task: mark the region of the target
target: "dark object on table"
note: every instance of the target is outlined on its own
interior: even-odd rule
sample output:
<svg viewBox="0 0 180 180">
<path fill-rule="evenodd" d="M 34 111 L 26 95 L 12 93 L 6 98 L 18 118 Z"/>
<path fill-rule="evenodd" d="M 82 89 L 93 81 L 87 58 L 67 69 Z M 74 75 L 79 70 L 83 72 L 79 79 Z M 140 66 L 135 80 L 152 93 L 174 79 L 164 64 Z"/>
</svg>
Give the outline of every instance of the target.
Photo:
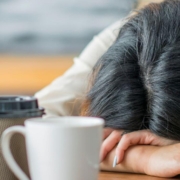
<svg viewBox="0 0 180 180">
<path fill-rule="evenodd" d="M 0 135 L 1 137 L 3 131 L 9 127 L 11 126 L 18 125 L 24 125 L 24 121 L 29 118 L 37 117 L 41 117 L 44 113 L 44 109 L 38 107 L 38 103 L 36 98 L 27 96 L 0 96 Z M 11 150 L 14 157 L 16 161 L 23 170 L 25 172 L 29 175 L 29 173 L 26 154 L 24 137 L 19 134 L 17 134 L 12 137 L 11 144 Z M 2 155 L 1 146 L 0 149 L 0 180 L 17 180 L 17 179 L 12 172 L 11 172 L 6 164 Z"/>
</svg>

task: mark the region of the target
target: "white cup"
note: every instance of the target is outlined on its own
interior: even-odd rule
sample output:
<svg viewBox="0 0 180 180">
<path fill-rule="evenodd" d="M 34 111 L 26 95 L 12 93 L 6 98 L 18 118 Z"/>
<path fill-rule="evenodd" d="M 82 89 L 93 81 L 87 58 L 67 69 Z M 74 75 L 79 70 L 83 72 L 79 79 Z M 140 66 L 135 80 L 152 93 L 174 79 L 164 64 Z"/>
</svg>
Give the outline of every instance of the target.
<svg viewBox="0 0 180 180">
<path fill-rule="evenodd" d="M 17 177 L 18 179 L 23 180 L 29 180 L 29 178 L 19 167 L 15 161 L 11 153 L 9 148 L 10 140 L 13 134 L 18 133 L 25 135 L 27 154 L 28 158 L 28 162 L 31 178 L 33 180 L 97 180 L 98 176 L 99 166 L 99 156 L 100 148 L 102 140 L 102 131 L 104 123 L 102 119 L 98 118 L 84 117 L 60 117 L 58 118 L 53 118 L 45 119 L 39 118 L 29 119 L 25 121 L 25 127 L 21 126 L 14 126 L 7 129 L 3 132 L 2 139 L 2 152 L 5 159 L 9 167 Z"/>
</svg>

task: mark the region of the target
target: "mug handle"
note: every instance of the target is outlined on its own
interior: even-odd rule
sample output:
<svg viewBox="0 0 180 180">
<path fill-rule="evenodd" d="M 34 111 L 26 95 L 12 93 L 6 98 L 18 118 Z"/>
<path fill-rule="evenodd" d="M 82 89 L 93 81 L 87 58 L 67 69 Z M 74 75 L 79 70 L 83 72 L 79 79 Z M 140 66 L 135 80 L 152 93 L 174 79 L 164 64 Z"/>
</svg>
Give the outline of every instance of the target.
<svg viewBox="0 0 180 180">
<path fill-rule="evenodd" d="M 12 138 L 13 134 L 18 133 L 22 134 L 25 138 L 26 136 L 26 134 L 25 127 L 21 126 L 13 126 L 8 128 L 3 132 L 1 141 L 2 153 L 6 162 L 11 170 L 16 176 L 18 179 L 23 180 L 30 180 L 27 176 L 21 169 L 14 159 L 11 152 L 10 148 L 10 144 L 11 136 Z"/>
</svg>

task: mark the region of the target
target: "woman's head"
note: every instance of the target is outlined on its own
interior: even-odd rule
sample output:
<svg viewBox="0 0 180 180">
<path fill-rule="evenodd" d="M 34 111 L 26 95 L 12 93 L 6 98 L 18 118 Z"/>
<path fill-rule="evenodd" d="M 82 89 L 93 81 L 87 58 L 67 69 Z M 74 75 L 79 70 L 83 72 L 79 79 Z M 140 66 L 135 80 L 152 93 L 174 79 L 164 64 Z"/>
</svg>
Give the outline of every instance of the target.
<svg viewBox="0 0 180 180">
<path fill-rule="evenodd" d="M 86 107 L 84 114 L 90 116 L 96 116 L 104 118 L 106 126 L 117 129 L 122 129 L 130 131 L 144 129 L 148 128 L 158 135 L 173 139 L 180 140 L 180 19 L 180 0 L 168 0 L 160 4 L 151 4 L 138 12 L 137 14 L 131 17 L 128 21 L 121 29 L 118 37 L 114 44 L 109 49 L 101 58 L 95 66 L 93 71 L 91 88 L 87 95 Z"/>
</svg>

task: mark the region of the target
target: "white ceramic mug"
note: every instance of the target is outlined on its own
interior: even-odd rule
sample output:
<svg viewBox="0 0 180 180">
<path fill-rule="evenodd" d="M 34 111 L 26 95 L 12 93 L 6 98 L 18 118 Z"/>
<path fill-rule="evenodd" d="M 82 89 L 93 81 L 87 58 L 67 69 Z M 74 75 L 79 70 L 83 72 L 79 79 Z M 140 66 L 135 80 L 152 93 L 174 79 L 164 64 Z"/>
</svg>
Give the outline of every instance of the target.
<svg viewBox="0 0 180 180">
<path fill-rule="evenodd" d="M 2 152 L 5 159 L 9 167 L 20 180 L 29 180 L 25 173 L 21 170 L 15 161 L 10 151 L 9 145 L 12 135 L 16 133 L 20 133 L 25 136 L 27 153 L 28 158 L 28 162 L 31 178 L 33 180 L 97 180 L 98 176 L 99 166 L 99 155 L 102 138 L 102 131 L 104 123 L 102 119 L 98 118 L 84 117 L 61 117 L 57 118 L 45 119 L 40 118 L 30 119 L 25 121 L 25 127 L 21 126 L 14 126 L 7 129 L 3 132 L 2 139 Z"/>
</svg>

